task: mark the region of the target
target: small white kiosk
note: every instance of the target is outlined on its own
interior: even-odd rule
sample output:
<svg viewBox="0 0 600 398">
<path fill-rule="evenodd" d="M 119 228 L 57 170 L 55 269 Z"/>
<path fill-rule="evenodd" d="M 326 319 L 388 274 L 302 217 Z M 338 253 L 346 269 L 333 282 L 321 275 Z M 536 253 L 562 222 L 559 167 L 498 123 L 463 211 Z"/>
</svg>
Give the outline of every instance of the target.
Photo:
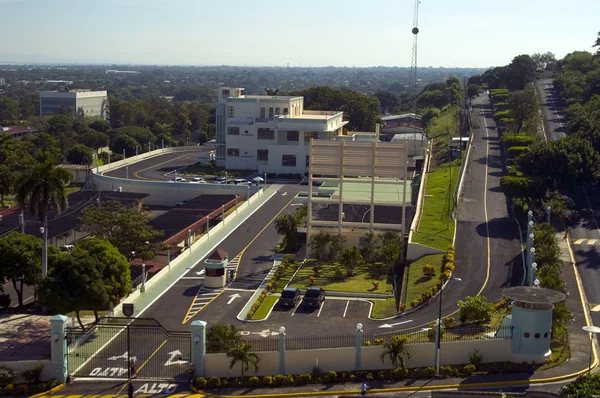
<svg viewBox="0 0 600 398">
<path fill-rule="evenodd" d="M 207 288 L 223 288 L 226 284 L 226 269 L 228 262 L 228 254 L 218 247 L 205 261 L 205 277 L 204 286 Z"/>
</svg>

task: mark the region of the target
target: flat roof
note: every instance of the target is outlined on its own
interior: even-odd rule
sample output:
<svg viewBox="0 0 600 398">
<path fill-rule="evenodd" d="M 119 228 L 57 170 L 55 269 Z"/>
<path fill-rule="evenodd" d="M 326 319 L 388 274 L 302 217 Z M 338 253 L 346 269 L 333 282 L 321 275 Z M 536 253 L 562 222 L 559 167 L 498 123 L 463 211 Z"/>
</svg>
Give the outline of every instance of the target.
<svg viewBox="0 0 600 398">
<path fill-rule="evenodd" d="M 375 202 L 396 203 L 400 206 L 403 200 L 404 184 L 400 183 L 389 184 L 378 182 L 375 186 Z M 343 196 L 342 200 L 347 202 L 356 201 L 371 201 L 371 184 L 367 183 L 351 182 L 344 181 L 343 188 Z M 319 194 L 331 193 L 331 200 L 339 200 L 340 191 L 339 182 L 325 181 L 318 189 Z M 406 201 L 410 202 L 412 193 L 411 180 L 406 183 Z M 312 200 L 326 202 L 327 198 L 313 198 Z M 378 179 L 378 181 L 385 181 L 385 179 Z"/>
</svg>

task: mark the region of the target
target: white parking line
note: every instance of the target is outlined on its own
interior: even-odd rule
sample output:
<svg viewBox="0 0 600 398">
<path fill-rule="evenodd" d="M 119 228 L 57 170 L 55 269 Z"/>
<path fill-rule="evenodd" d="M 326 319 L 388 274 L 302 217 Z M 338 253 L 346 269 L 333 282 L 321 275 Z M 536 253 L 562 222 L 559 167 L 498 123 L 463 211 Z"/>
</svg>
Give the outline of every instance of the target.
<svg viewBox="0 0 600 398">
<path fill-rule="evenodd" d="M 324 300 L 321 304 L 320 308 L 319 306 L 319 310 L 317 316 L 318 317 L 319 317 L 322 310 L 324 306 Z"/>
<path fill-rule="evenodd" d="M 347 310 L 349 305 L 349 300 L 348 300 L 345 307 L 344 314 L 343 312 L 343 317 L 346 317 Z"/>
<path fill-rule="evenodd" d="M 302 304 L 297 304 L 299 305 L 295 306 L 293 311 L 291 315 L 293 317 L 296 312 L 296 311 L 300 306 Z"/>
</svg>

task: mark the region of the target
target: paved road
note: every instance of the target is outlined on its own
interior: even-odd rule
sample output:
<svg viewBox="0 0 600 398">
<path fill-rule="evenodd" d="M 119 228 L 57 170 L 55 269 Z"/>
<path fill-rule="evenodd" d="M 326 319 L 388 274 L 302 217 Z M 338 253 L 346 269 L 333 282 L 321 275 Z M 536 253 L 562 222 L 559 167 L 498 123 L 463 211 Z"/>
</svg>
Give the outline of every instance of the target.
<svg viewBox="0 0 600 398">
<path fill-rule="evenodd" d="M 565 104 L 558 91 L 554 86 L 553 79 L 549 78 L 535 80 L 535 86 L 542 109 L 543 117 L 545 121 L 546 137 L 548 141 L 555 141 L 565 136 L 566 132 L 566 121 L 564 113 Z"/>
<path fill-rule="evenodd" d="M 116 169 L 108 171 L 103 174 L 114 177 L 134 179 L 163 181 L 170 179 L 163 174 L 179 169 L 197 162 L 200 154 L 208 152 L 211 148 L 200 146 L 196 147 L 182 147 L 182 150 L 177 152 L 171 152 Z"/>
</svg>

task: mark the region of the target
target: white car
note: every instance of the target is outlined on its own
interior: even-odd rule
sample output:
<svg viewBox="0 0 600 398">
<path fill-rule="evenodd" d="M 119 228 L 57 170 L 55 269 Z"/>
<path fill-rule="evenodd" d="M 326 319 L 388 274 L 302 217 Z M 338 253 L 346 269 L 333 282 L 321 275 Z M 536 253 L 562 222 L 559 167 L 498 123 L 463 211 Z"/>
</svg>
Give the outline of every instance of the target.
<svg viewBox="0 0 600 398">
<path fill-rule="evenodd" d="M 185 182 L 186 180 L 186 179 L 181 177 L 178 177 L 174 178 L 175 179 L 168 181 L 171 183 L 181 182 Z"/>
<path fill-rule="evenodd" d="M 193 184 L 206 184 L 206 182 L 203 178 L 199 177 L 195 177 L 197 178 L 194 178 L 188 183 Z"/>
<path fill-rule="evenodd" d="M 246 186 L 249 185 L 253 185 L 252 182 L 248 181 L 244 179 L 234 179 L 233 182 L 233 184 L 238 185 L 242 185 Z"/>
<path fill-rule="evenodd" d="M 231 181 L 225 177 L 218 177 L 215 179 L 215 183 L 220 184 L 227 184 Z"/>
</svg>

